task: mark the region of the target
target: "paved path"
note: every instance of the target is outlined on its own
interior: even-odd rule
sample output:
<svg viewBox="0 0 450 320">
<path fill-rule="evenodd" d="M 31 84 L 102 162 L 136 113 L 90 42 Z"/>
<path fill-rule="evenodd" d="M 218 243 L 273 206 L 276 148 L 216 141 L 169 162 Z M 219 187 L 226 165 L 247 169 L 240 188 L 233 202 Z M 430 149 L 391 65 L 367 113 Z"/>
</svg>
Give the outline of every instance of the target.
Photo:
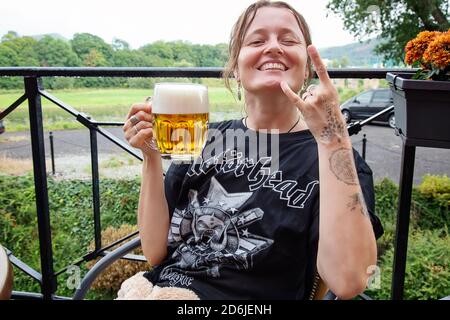
<svg viewBox="0 0 450 320">
<path fill-rule="evenodd" d="M 366 160 L 372 169 L 376 180 L 387 177 L 398 183 L 400 174 L 401 156 L 401 138 L 396 136 L 391 128 L 381 125 L 368 125 L 357 135 L 352 137 L 353 145 L 361 154 L 362 138 L 364 133 L 368 136 Z M 76 162 L 83 158 L 88 166 L 89 164 L 90 154 L 88 130 L 67 130 L 54 132 L 54 145 L 56 161 L 56 165 L 60 167 L 61 159 L 71 158 Z M 420 183 L 423 175 L 427 173 L 436 174 L 445 174 L 450 175 L 450 150 L 444 149 L 418 147 L 416 151 L 416 159 L 414 175 L 414 183 Z M 30 134 L 26 132 L 10 133 L 6 132 L 0 136 L 0 157 L 5 156 L 12 158 L 31 159 Z M 111 155 L 118 157 L 124 154 L 122 150 L 99 134 L 98 138 L 99 152 L 101 159 Z M 124 140 L 121 128 L 109 128 L 107 129 L 121 139 Z M 46 156 L 49 157 L 50 149 L 49 145 L 48 132 L 45 132 Z"/>
</svg>

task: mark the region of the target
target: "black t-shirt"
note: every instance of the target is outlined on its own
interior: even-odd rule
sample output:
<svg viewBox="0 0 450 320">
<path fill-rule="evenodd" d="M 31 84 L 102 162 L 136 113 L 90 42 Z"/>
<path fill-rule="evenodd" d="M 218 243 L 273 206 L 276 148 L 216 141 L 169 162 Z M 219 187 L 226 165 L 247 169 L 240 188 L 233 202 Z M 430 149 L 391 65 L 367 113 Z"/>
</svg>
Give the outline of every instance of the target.
<svg viewBox="0 0 450 320">
<path fill-rule="evenodd" d="M 172 164 L 165 177 L 165 188 L 171 219 L 168 241 L 168 257 L 146 275 L 155 285 L 183 287 L 193 290 L 202 299 L 308 299 L 315 276 L 319 226 L 319 180 L 317 143 L 309 130 L 276 135 L 256 132 L 245 127 L 240 119 L 211 124 L 209 137 L 201 158 L 192 164 Z M 377 239 L 383 232 L 379 219 L 374 214 L 374 190 L 371 170 L 361 157 L 354 151 L 356 166 L 361 186 Z"/>
</svg>

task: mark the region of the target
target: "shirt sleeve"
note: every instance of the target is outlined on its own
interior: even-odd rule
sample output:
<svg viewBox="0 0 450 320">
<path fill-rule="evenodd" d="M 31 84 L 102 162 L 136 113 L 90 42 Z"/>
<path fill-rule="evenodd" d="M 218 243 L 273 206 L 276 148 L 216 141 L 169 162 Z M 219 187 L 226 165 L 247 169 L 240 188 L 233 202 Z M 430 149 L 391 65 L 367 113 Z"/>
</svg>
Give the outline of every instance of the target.
<svg viewBox="0 0 450 320">
<path fill-rule="evenodd" d="M 174 209 L 175 211 L 176 204 L 179 198 L 182 187 L 183 181 L 189 168 L 189 164 L 176 164 L 172 163 L 167 171 L 165 175 L 164 182 L 165 194 L 168 205 L 169 211 L 169 215 L 172 216 Z"/>
<path fill-rule="evenodd" d="M 373 175 L 372 171 L 365 161 L 363 160 L 356 150 L 353 149 L 354 152 L 355 164 L 359 180 L 363 195 L 369 215 L 372 225 L 376 239 L 380 238 L 384 232 L 380 219 L 376 216 L 375 211 L 375 196 L 373 179 Z"/>
</svg>

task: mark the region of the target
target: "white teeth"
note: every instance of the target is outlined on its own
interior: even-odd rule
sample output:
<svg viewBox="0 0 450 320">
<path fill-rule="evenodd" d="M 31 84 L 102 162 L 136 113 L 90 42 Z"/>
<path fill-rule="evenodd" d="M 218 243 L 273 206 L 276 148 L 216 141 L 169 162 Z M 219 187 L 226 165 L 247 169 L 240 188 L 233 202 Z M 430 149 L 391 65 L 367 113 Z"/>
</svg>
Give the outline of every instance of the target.
<svg viewBox="0 0 450 320">
<path fill-rule="evenodd" d="M 280 63 L 266 63 L 260 67 L 260 70 L 263 71 L 270 69 L 275 69 L 285 71 L 286 69 L 284 65 Z"/>
</svg>

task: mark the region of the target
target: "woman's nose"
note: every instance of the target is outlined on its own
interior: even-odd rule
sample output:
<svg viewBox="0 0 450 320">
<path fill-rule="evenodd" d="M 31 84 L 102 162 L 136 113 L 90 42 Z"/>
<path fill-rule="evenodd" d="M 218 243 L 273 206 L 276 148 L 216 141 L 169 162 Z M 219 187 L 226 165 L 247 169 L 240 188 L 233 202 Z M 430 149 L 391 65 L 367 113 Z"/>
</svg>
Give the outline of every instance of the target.
<svg viewBox="0 0 450 320">
<path fill-rule="evenodd" d="M 268 40 L 267 45 L 265 51 L 265 53 L 273 53 L 282 54 L 283 52 L 283 51 L 278 40 L 273 38 Z"/>
</svg>

